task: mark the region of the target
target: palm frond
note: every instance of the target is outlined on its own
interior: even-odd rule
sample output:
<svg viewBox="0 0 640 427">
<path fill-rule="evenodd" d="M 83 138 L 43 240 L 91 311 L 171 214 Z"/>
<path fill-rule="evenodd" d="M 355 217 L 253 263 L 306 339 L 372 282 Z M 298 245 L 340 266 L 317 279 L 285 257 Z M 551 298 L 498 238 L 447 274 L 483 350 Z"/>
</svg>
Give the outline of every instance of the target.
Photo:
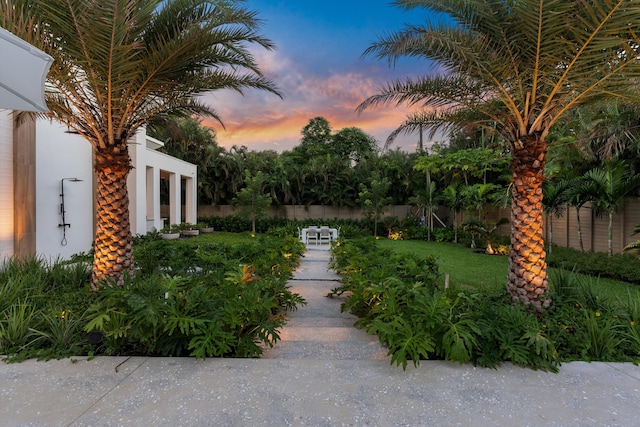
<svg viewBox="0 0 640 427">
<path fill-rule="evenodd" d="M 515 142 L 523 135 L 540 134 L 544 138 L 553 124 L 576 106 L 617 97 L 627 97 L 631 94 L 629 81 L 640 78 L 640 63 L 637 59 L 640 46 L 640 38 L 633 23 L 640 22 L 640 2 L 620 0 L 601 0 L 589 2 L 578 0 L 526 0 L 516 1 L 468 0 L 398 0 L 394 4 L 406 10 L 421 8 L 445 14 L 447 18 L 421 25 L 408 25 L 398 33 L 382 37 L 364 53 L 387 59 L 393 64 L 399 58 L 405 56 L 421 57 L 433 62 L 431 69 L 438 69 L 447 76 L 430 75 L 416 79 L 392 83 L 382 88 L 378 94 L 368 98 L 358 107 L 358 111 L 379 105 L 396 104 L 419 105 L 423 108 L 445 109 L 466 107 L 483 111 L 489 100 L 501 104 L 500 114 L 488 116 L 502 125 L 502 135 Z M 461 91 L 463 82 L 470 87 Z"/>
<path fill-rule="evenodd" d="M 24 16 L 33 16 L 34 27 L 47 29 L 40 46 L 55 59 L 48 78 L 51 89 L 46 95 L 51 117 L 58 119 L 101 148 L 127 138 L 156 115 L 202 113 L 221 121 L 213 109 L 197 99 L 199 95 L 221 89 L 230 89 L 243 93 L 248 89 L 259 89 L 281 96 L 276 86 L 262 74 L 250 47 L 257 46 L 270 50 L 274 48 L 273 43 L 258 33 L 260 23 L 255 12 L 243 8 L 240 2 L 213 2 L 206 0 L 16 0 L 33 7 Z M 2 14 L 4 18 L 6 2 L 2 2 Z M 18 23 L 25 21 L 14 17 Z"/>
<path fill-rule="evenodd" d="M 622 251 L 624 253 L 640 253 L 640 241 L 636 241 L 624 247 Z"/>
</svg>

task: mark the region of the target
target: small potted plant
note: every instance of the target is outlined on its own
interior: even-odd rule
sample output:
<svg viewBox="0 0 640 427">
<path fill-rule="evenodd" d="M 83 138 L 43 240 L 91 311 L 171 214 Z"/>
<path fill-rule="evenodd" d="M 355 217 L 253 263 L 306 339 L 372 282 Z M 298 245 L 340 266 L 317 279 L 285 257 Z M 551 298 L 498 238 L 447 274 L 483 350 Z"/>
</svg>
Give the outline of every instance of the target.
<svg viewBox="0 0 640 427">
<path fill-rule="evenodd" d="M 208 223 L 204 222 L 199 222 L 197 225 L 197 226 L 202 234 L 213 233 L 214 229 L 213 227 L 208 225 Z"/>
<path fill-rule="evenodd" d="M 187 223 L 185 222 L 180 225 L 180 228 L 182 236 L 187 237 L 191 237 L 198 236 L 200 231 L 195 224 Z"/>
<path fill-rule="evenodd" d="M 176 224 L 171 224 L 173 225 L 168 225 L 164 227 L 160 230 L 161 235 L 163 240 L 174 240 L 179 238 L 181 232 L 180 227 Z"/>
</svg>

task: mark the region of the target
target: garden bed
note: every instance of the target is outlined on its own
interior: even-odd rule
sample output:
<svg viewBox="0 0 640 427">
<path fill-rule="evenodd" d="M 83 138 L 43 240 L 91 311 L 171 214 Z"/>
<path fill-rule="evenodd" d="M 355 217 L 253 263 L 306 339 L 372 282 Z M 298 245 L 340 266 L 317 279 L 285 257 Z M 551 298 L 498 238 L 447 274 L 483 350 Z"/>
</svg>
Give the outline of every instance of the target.
<svg viewBox="0 0 640 427">
<path fill-rule="evenodd" d="M 272 346 L 279 338 L 279 330 L 285 323 L 284 313 L 306 302 L 288 289 L 287 282 L 304 249 L 297 239 L 216 233 L 185 239 L 164 242 L 158 235 L 137 239 L 134 249 L 137 276 L 126 280 L 123 287 L 104 287 L 98 291 L 89 290 L 90 271 L 81 263 L 74 264 L 82 267 L 70 267 L 65 263 L 48 263 L 39 259 L 24 261 L 11 260 L 0 271 L 0 353 L 10 356 L 6 360 L 20 360 L 33 357 L 48 358 L 83 355 L 128 355 L 213 357 L 217 356 L 258 357 L 264 346 Z"/>
<path fill-rule="evenodd" d="M 424 245 L 435 249 L 426 253 L 415 249 L 421 242 L 392 242 L 393 250 L 380 247 L 392 245 L 388 241 L 369 239 L 341 241 L 334 248 L 332 266 L 342 277 L 342 284 L 333 294 L 347 292 L 348 298 L 341 308 L 358 316 L 358 325 L 375 334 L 389 349 L 393 362 L 405 367 L 410 360 L 415 364 L 424 359 L 443 359 L 494 367 L 505 361 L 532 368 L 555 371 L 562 361 L 632 361 L 637 363 L 640 359 L 640 304 L 636 287 L 629 285 L 614 293 L 596 278 L 561 270 L 553 270 L 549 279 L 553 307 L 543 313 L 534 313 L 519 305 L 511 305 L 504 286 L 506 279 L 506 259 L 470 253 L 446 260 L 446 254 L 454 249 L 445 245 Z M 469 280 L 452 281 L 450 288 L 445 288 L 441 263 L 460 278 L 470 272 Z M 485 262 L 480 265 L 474 264 L 473 257 L 482 257 Z M 491 264 L 503 260 L 504 268 Z M 402 249 L 407 243 L 411 250 Z"/>
</svg>

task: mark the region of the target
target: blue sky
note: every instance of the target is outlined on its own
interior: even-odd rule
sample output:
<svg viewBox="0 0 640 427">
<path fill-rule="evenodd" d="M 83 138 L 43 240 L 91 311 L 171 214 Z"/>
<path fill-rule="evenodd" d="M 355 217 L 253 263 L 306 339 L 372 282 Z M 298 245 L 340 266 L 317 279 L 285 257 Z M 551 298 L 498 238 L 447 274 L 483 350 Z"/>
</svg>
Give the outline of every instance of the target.
<svg viewBox="0 0 640 427">
<path fill-rule="evenodd" d="M 388 81 L 423 74 L 430 70 L 426 61 L 403 59 L 391 69 L 387 62 L 370 56 L 362 58 L 363 51 L 379 36 L 400 30 L 404 23 L 423 23 L 426 13 L 422 10 L 404 12 L 386 0 L 245 0 L 246 8 L 257 11 L 263 22 L 261 33 L 276 44 L 276 51 L 255 50 L 255 54 L 260 67 L 269 79 L 274 81 L 284 96 L 284 101 L 271 94 L 255 91 L 247 92 L 244 97 L 235 93 L 223 91 L 208 96 L 208 100 L 218 112 L 226 126 L 226 131 L 214 123 L 207 123 L 218 130 L 218 141 L 221 146 L 243 145 L 256 150 L 272 149 L 278 151 L 288 150 L 299 143 L 301 129 L 314 117 L 321 116 L 327 118 L 335 131 L 348 126 L 356 126 L 383 142 L 391 131 L 404 119 L 409 110 L 393 107 L 370 109 L 359 115 L 353 112 L 357 105 Z M 410 151 L 415 149 L 418 136 L 403 138 L 394 146 Z"/>
</svg>

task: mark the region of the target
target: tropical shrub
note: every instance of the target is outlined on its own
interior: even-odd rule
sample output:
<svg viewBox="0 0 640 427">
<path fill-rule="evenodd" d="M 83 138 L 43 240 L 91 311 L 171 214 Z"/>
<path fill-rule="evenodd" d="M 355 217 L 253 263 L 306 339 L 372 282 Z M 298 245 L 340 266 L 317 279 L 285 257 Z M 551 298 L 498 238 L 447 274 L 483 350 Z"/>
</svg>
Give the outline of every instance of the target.
<svg viewBox="0 0 640 427">
<path fill-rule="evenodd" d="M 84 262 L 80 255 L 77 262 L 47 261 L 41 258 L 19 259 L 7 259 L 0 267 L 0 354 L 12 355 L 14 359 L 23 359 L 29 357 L 60 357 L 78 354 L 87 354 L 91 349 L 82 330 L 87 305 L 91 303 L 96 293 L 89 291 L 90 271 L 90 263 Z"/>
<path fill-rule="evenodd" d="M 629 244 L 623 248 L 623 253 L 632 253 L 636 255 L 640 254 L 640 240 L 635 241 Z M 636 223 L 634 227 L 632 235 L 636 235 L 640 234 L 640 223 Z"/>
<path fill-rule="evenodd" d="M 613 361 L 636 361 L 640 354 L 640 341 L 634 338 L 636 319 L 640 313 L 637 296 L 629 295 L 625 298 L 609 298 L 596 278 L 576 274 L 567 270 L 552 270 L 550 281 L 555 308 L 548 316 L 546 326 L 562 360 Z"/>
<path fill-rule="evenodd" d="M 342 283 L 329 296 L 345 293 L 349 295 L 341 309 L 354 313 L 358 318 L 356 325 L 376 334 L 389 351 L 391 362 L 405 367 L 410 360 L 416 365 L 423 359 L 444 359 L 493 368 L 506 361 L 523 366 L 555 372 L 562 361 L 581 360 L 636 361 L 640 360 L 640 336 L 639 332 L 640 304 L 634 296 L 620 301 L 605 295 L 597 279 L 564 270 L 555 270 L 550 280 L 554 308 L 543 313 L 529 311 L 522 305 L 513 305 L 501 287 L 444 289 L 435 257 L 420 258 L 416 255 L 400 254 L 378 248 L 374 239 L 342 240 L 333 245 L 331 267 L 342 275 Z"/>
<path fill-rule="evenodd" d="M 284 310 L 293 310 L 306 303 L 300 296 L 291 292 L 286 284 L 305 247 L 294 237 L 276 238 L 265 236 L 219 234 L 172 241 L 140 239 L 134 249 L 138 263 L 135 279 L 127 276 L 123 287 L 106 287 L 98 292 L 89 290 L 90 264 L 61 262 L 49 264 L 39 259 L 24 261 L 11 260 L 0 267 L 0 353 L 10 356 L 6 360 L 20 360 L 31 357 L 44 358 L 99 354 L 118 355 L 161 355 L 207 357 L 219 356 L 254 357 L 260 355 L 264 346 L 272 346 L 279 338 L 278 329 L 285 323 Z"/>
<path fill-rule="evenodd" d="M 288 292 L 282 280 L 266 280 L 256 275 L 254 267 L 245 265 L 227 273 L 222 281 L 216 275 L 184 276 L 154 276 L 129 282 L 124 288 L 114 287 L 104 289 L 99 298 L 89 309 L 89 321 L 85 327 L 86 332 L 99 331 L 104 338 L 102 345 L 105 354 L 137 354 L 167 356 L 193 356 L 201 358 L 220 356 L 253 357 L 261 354 L 263 345 L 272 346 L 279 339 L 278 330 L 284 323 L 284 317 L 279 314 L 283 301 L 292 299 L 292 295 L 282 298 L 283 294 Z M 294 299 L 299 304 L 302 300 Z"/>
<path fill-rule="evenodd" d="M 598 277 L 604 277 L 636 284 L 640 284 L 640 259 L 633 253 L 615 254 L 610 258 L 606 253 L 592 252 L 582 252 L 571 248 L 559 247 L 556 246 L 548 256 L 547 261 L 549 266 L 559 268 L 578 271 L 582 273 Z"/>
</svg>

